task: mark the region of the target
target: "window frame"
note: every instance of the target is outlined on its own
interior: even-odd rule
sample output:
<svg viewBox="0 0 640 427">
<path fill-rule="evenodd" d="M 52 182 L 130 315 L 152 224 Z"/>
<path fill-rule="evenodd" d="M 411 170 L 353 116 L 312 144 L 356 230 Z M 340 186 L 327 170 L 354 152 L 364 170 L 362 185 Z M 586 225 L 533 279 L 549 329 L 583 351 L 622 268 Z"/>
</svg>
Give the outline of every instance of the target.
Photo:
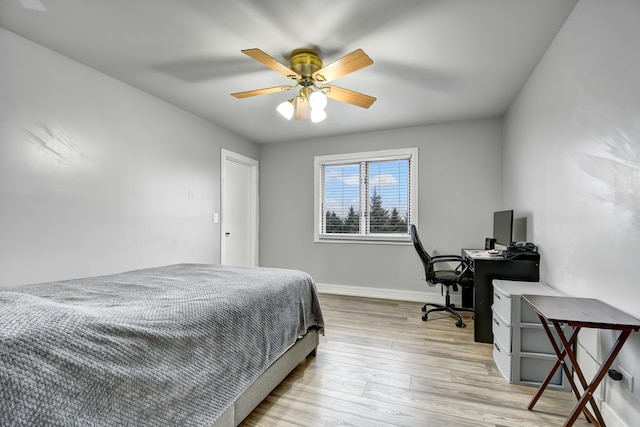
<svg viewBox="0 0 640 427">
<path fill-rule="evenodd" d="M 405 244 L 411 242 L 409 231 L 405 234 L 359 234 L 321 233 L 323 222 L 325 216 L 324 207 L 324 180 L 321 172 L 323 166 L 327 166 L 353 163 L 400 160 L 409 160 L 409 172 L 408 176 L 409 194 L 408 205 L 409 221 L 408 228 L 412 222 L 417 226 L 418 212 L 418 147 L 353 153 L 314 156 L 314 243 L 362 243 L 385 244 Z M 369 204 L 369 196 L 362 191 L 362 183 L 359 184 L 361 201 L 364 196 Z"/>
</svg>

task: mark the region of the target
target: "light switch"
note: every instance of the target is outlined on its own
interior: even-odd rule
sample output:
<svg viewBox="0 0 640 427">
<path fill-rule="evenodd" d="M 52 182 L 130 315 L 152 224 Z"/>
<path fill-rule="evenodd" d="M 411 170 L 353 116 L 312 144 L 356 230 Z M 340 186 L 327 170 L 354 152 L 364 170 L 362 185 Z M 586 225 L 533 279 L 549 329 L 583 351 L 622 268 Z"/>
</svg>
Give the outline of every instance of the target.
<svg viewBox="0 0 640 427">
<path fill-rule="evenodd" d="M 213 221 L 214 223 L 218 223 L 219 221 L 219 214 L 218 212 L 214 212 L 213 217 Z"/>
</svg>

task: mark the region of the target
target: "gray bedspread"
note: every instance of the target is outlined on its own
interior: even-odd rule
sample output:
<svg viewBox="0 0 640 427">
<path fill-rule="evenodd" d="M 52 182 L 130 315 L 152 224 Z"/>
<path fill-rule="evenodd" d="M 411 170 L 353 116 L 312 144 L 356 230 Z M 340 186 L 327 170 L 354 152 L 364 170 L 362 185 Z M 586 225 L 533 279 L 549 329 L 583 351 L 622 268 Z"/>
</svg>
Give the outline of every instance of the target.
<svg viewBox="0 0 640 427">
<path fill-rule="evenodd" d="M 313 280 L 306 273 L 290 270 L 193 264 L 181 264 L 113 275 L 27 286 L 0 291 L 0 426 L 203 426 L 211 424 L 265 369 L 310 328 L 323 329 L 323 321 Z"/>
</svg>

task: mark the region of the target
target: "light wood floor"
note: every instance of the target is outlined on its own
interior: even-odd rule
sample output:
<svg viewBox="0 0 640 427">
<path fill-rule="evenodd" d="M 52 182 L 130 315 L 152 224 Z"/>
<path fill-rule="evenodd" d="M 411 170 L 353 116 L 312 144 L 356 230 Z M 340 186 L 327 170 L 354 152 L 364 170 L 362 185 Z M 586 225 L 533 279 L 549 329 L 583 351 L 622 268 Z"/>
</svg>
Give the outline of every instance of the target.
<svg viewBox="0 0 640 427">
<path fill-rule="evenodd" d="M 309 358 L 287 377 L 244 422 L 241 426 L 421 426 L 561 426 L 576 402 L 572 393 L 547 390 L 532 412 L 526 407 L 537 389 L 508 384 L 496 369 L 492 356 L 492 345 L 473 342 L 473 320 L 465 313 L 466 328 L 456 328 L 452 317 L 439 313 L 432 314 L 426 323 L 421 320 L 421 303 L 415 303 L 340 296 L 321 294 L 320 298 L 325 320 L 325 336 L 321 338 L 317 357 Z M 582 415 L 575 426 L 590 426 Z"/>
</svg>

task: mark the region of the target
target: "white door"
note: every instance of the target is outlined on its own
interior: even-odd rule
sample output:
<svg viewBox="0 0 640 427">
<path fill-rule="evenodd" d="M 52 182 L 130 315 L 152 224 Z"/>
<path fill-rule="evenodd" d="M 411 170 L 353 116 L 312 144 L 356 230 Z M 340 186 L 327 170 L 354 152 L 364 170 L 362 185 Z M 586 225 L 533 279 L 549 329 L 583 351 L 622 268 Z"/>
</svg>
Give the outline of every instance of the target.
<svg viewBox="0 0 640 427">
<path fill-rule="evenodd" d="M 250 158 L 222 149 L 221 185 L 221 264 L 257 266 L 258 260 L 258 162 Z"/>
</svg>

